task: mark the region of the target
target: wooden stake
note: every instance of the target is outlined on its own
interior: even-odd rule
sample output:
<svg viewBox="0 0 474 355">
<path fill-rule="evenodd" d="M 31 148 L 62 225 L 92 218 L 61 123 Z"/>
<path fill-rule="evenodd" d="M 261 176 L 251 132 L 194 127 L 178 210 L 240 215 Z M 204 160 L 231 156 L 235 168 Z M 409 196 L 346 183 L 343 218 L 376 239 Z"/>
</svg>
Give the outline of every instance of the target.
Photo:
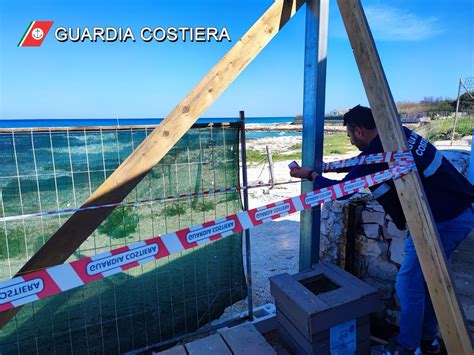
<svg viewBox="0 0 474 355">
<path fill-rule="evenodd" d="M 457 298 L 445 257 L 423 187 L 417 173 L 413 172 L 395 181 L 397 191 L 415 246 L 425 279 L 447 349 L 450 354 L 472 354 L 473 350 L 462 310 Z M 396 107 L 385 76 L 360 0 L 337 0 L 365 89 L 376 123 L 381 140 L 385 151 L 407 148 L 406 138 L 403 132 Z"/>
<path fill-rule="evenodd" d="M 276 0 L 245 34 L 163 121 L 141 144 L 88 199 L 83 206 L 87 206 L 121 202 L 143 178 L 167 153 L 197 120 L 252 61 L 290 19 L 303 4 L 305 0 Z M 97 210 L 81 211 L 74 213 L 31 259 L 21 269 L 16 275 L 58 264 L 64 263 L 72 254 L 102 222 L 112 212 L 113 208 L 102 208 Z M 21 308 L 16 308 L 11 310 L 0 313 L 0 330 L 16 313 Z"/>
</svg>

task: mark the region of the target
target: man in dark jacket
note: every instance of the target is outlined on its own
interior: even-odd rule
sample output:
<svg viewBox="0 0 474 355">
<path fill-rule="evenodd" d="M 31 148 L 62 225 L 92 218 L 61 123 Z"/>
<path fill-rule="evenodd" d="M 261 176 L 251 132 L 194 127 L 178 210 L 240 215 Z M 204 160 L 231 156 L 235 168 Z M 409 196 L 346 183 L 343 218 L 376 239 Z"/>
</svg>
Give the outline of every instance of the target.
<svg viewBox="0 0 474 355">
<path fill-rule="evenodd" d="M 450 164 L 436 148 L 425 139 L 407 128 L 403 127 L 409 147 L 413 156 L 432 212 L 436 223 L 446 257 L 449 258 L 453 251 L 474 227 L 474 216 L 472 206 L 474 202 L 474 186 Z M 437 341 L 438 328 L 435 313 L 427 289 L 411 236 L 409 235 L 405 245 L 405 254 L 403 263 L 397 275 L 396 288 L 401 306 L 400 333 L 398 337 L 398 353 L 413 353 L 419 345 L 423 353 L 436 354 L 440 351 Z M 353 144 L 361 151 L 360 156 L 383 152 L 383 148 L 377 131 L 371 110 L 361 106 L 356 106 L 344 115 L 344 124 L 347 129 L 347 134 Z M 405 229 L 406 221 L 392 180 L 370 188 L 372 193 L 399 229 Z M 340 181 L 328 179 L 305 167 L 290 172 L 291 176 L 313 181 L 316 189 L 339 183 Z M 378 164 L 374 165 L 361 165 L 339 171 L 349 171 L 343 181 L 367 175 L 388 168 L 388 164 Z"/>
</svg>

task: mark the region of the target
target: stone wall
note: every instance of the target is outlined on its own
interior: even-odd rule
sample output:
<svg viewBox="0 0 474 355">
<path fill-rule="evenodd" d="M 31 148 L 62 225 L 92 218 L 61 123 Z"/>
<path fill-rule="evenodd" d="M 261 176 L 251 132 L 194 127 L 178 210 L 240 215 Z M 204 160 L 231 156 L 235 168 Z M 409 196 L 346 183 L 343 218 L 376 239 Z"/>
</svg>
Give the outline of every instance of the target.
<svg viewBox="0 0 474 355">
<path fill-rule="evenodd" d="M 323 204 L 321 216 L 320 256 L 322 260 L 329 261 L 347 269 L 369 284 L 380 290 L 386 309 L 379 316 L 390 324 L 399 325 L 399 305 L 395 290 L 395 280 L 404 256 L 404 246 L 407 235 L 407 230 L 398 230 L 391 219 L 369 193 L 365 194 L 357 194 L 348 200 Z M 469 153 L 461 151 L 441 151 L 460 172 L 466 175 L 468 171 L 469 159 Z M 349 266 L 352 254 L 353 262 Z M 351 237 L 356 240 L 351 244 Z M 348 217 L 352 212 L 351 221 Z"/>
</svg>

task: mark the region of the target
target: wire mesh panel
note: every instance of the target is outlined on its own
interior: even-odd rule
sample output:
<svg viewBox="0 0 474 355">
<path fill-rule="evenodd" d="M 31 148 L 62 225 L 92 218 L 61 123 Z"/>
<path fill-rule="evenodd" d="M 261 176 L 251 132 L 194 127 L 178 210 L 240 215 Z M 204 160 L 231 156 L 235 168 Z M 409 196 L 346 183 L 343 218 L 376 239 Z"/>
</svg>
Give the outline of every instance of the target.
<svg viewBox="0 0 474 355">
<path fill-rule="evenodd" d="M 243 274 L 241 252 L 241 235 L 237 234 L 211 244 L 149 263 L 70 291 L 26 305 L 0 332 L 0 353 L 108 353 L 128 351 L 154 344 L 196 330 L 221 315 L 226 307 L 246 297 L 247 291 Z M 78 207 L 151 132 L 151 128 L 101 129 L 78 130 L 6 131 L 0 134 L 0 216 L 8 216 Z M 238 127 L 229 125 L 193 127 L 127 197 L 127 201 L 132 201 L 238 185 Z M 116 208 L 100 226 L 81 246 L 68 261 L 106 251 L 117 247 L 237 212 L 241 206 L 238 192 L 229 192 L 225 194 L 203 196 L 187 199 L 146 203 Z M 68 213 L 43 217 L 25 218 L 0 224 L 0 281 L 12 277 L 20 268 L 68 218 Z"/>
</svg>

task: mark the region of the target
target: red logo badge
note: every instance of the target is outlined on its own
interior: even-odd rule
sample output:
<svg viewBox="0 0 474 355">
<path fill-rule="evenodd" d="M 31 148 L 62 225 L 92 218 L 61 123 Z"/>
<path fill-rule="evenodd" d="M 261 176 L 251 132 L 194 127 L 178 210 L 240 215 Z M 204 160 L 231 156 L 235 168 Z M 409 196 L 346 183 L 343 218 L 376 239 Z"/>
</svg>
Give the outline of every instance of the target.
<svg viewBox="0 0 474 355">
<path fill-rule="evenodd" d="M 19 47 L 36 47 L 41 46 L 44 39 L 52 26 L 54 21 L 32 21 L 29 25 L 26 31 L 18 44 Z"/>
</svg>

